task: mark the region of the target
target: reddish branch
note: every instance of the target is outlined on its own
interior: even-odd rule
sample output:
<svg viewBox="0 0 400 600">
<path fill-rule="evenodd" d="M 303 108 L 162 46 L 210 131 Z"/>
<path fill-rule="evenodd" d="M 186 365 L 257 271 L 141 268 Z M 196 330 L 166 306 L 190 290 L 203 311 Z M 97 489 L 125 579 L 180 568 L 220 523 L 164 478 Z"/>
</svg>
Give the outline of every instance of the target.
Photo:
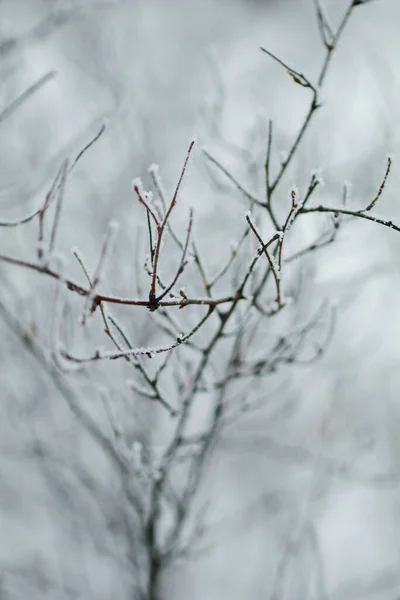
<svg viewBox="0 0 400 600">
<path fill-rule="evenodd" d="M 153 263 L 153 271 L 148 306 L 151 311 L 155 311 L 160 305 L 160 300 L 166 295 L 163 292 L 158 298 L 156 293 L 157 275 L 162 241 L 165 230 L 172 212 L 176 204 L 179 191 L 186 169 L 191 152 L 194 145 L 194 140 L 190 144 L 181 173 L 169 207 L 161 223 L 160 222 L 139 189 L 138 185 L 133 186 L 140 202 L 144 205 L 156 224 L 157 232 L 157 239 Z M 191 218 L 188 232 L 187 243 L 190 234 L 191 224 Z M 183 269 L 182 270 L 178 269 L 178 278 Z M 187 249 L 187 244 L 184 253 L 185 256 Z"/>
</svg>

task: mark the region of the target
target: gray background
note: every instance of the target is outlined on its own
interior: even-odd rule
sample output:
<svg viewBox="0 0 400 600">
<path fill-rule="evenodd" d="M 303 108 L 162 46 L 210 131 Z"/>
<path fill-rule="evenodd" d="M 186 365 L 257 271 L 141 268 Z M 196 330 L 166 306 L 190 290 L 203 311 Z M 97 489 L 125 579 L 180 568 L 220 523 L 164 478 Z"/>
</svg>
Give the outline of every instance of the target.
<svg viewBox="0 0 400 600">
<path fill-rule="evenodd" d="M 0 106 L 6 106 L 31 84 L 51 70 L 57 75 L 0 126 L 0 219 L 16 219 L 39 205 L 66 152 L 74 156 L 107 120 L 107 131 L 80 162 L 70 179 L 58 243 L 67 256 L 69 272 L 81 275 L 69 252 L 75 244 L 94 265 L 107 221 L 113 216 L 123 223 L 108 284 L 115 294 L 136 289 L 135 244 L 141 214 L 131 192 L 131 178 L 146 175 L 149 164 L 158 162 L 167 186 L 173 187 L 193 132 L 199 139 L 184 187 L 185 206 L 176 219 L 184 227 L 188 205 L 195 207 L 195 234 L 212 272 L 242 229 L 245 203 L 222 179 L 218 190 L 207 178 L 208 169 L 199 149 L 204 144 L 261 196 L 266 123 L 273 118 L 276 132 L 274 154 L 287 149 L 306 108 L 307 94 L 258 49 L 264 45 L 303 73 L 316 73 L 323 56 L 311 0 L 240 1 L 228 0 L 0 1 Z M 400 594 L 399 445 L 399 264 L 400 237 L 394 231 L 355 221 L 343 227 L 337 242 L 300 267 L 305 281 L 300 312 L 287 311 L 273 327 L 279 331 L 326 298 L 338 309 L 334 339 L 322 361 L 309 367 L 286 367 L 264 385 L 271 399 L 261 419 L 250 415 L 222 439 L 199 496 L 209 502 L 203 552 L 175 567 L 165 578 L 165 598 L 388 599 Z M 57 389 L 5 323 L 0 324 L 0 598 L 135 598 L 135 571 L 126 559 L 125 523 L 118 492 L 118 474 L 66 406 Z M 326 205 L 339 201 L 344 180 L 351 184 L 350 203 L 357 209 L 370 201 L 381 181 L 388 152 L 394 157 L 392 174 L 376 211 L 400 224 L 398 148 L 399 107 L 400 7 L 397 0 L 376 0 L 356 9 L 333 61 L 324 92 L 324 106 L 315 119 L 282 186 L 278 202 L 288 203 L 290 185 L 306 186 L 311 169 L 322 167 L 325 184 L 319 196 Z M 101 364 L 73 377 L 78 401 L 105 427 L 101 395 L 105 388 L 114 397 L 129 440 L 158 428 L 158 413 L 133 402 L 126 390 L 124 364 Z M 23 270 L 0 264 L 1 299 L 46 346 L 54 288 L 49 282 Z M 33 224 L 19 230 L 1 229 L 1 253 L 32 258 L 37 232 Z M 147 314 L 120 312 L 138 346 L 158 343 Z M 83 335 L 72 310 L 68 328 L 85 350 L 104 342 L 94 322 Z M 309 244 L 319 226 L 318 218 L 298 222 L 298 241 Z M 260 168 L 249 175 L 242 157 L 231 146 L 245 147 Z M 327 0 L 324 5 L 335 24 L 348 3 Z M 216 138 L 209 115 L 216 115 L 226 143 Z"/>
</svg>

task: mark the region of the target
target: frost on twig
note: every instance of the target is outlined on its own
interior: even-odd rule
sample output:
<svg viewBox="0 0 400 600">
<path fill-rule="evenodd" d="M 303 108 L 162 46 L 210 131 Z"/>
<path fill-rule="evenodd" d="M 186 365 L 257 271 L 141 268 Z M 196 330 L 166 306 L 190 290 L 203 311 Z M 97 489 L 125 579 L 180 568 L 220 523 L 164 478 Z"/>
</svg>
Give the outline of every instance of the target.
<svg viewBox="0 0 400 600">
<path fill-rule="evenodd" d="M 161 177 L 160 172 L 160 168 L 158 164 L 152 163 L 148 169 L 148 171 L 153 181 L 154 186 L 156 190 L 162 206 L 163 213 L 164 215 L 166 211 L 167 201 L 167 197 L 168 195 Z"/>
<path fill-rule="evenodd" d="M 112 220 L 109 224 L 106 232 L 101 251 L 98 263 L 95 270 L 89 292 L 86 296 L 86 298 L 81 321 L 83 325 L 86 323 L 88 315 L 93 313 L 96 308 L 98 303 L 96 300 L 96 293 L 105 269 L 106 263 L 111 253 L 119 227 L 119 222 Z"/>
<path fill-rule="evenodd" d="M 153 196 L 151 192 L 145 191 L 142 180 L 138 177 L 132 181 L 132 188 L 135 192 L 140 203 L 144 205 L 148 213 L 152 218 L 157 228 L 161 227 L 160 226 L 161 220 L 157 214 L 153 202 Z"/>
<path fill-rule="evenodd" d="M 157 232 L 157 240 L 155 245 L 154 254 L 152 251 L 152 263 L 153 269 L 149 297 L 148 307 L 151 312 L 159 309 L 161 299 L 166 295 L 163 291 L 161 295 L 157 295 L 158 270 L 165 230 L 167 226 L 172 212 L 177 202 L 178 195 L 181 185 L 195 141 L 191 141 L 177 185 L 169 206 L 166 210 L 162 221 L 158 218 L 149 202 L 140 180 L 134 180 L 133 187 L 140 203 L 144 205 L 148 213 L 152 218 L 155 224 Z M 183 249 L 183 255 L 177 273 L 176 277 L 168 290 L 170 291 L 184 268 L 186 255 L 192 223 L 192 217 L 190 217 L 186 243 Z M 151 227 L 149 227 L 149 235 L 151 235 Z"/>
<path fill-rule="evenodd" d="M 384 190 L 388 177 L 390 173 L 392 163 L 392 159 L 389 155 L 387 158 L 387 166 L 384 177 L 381 183 L 376 195 L 362 212 L 366 212 L 371 210 L 379 199 L 381 195 Z"/>
<path fill-rule="evenodd" d="M 197 332 L 214 311 L 214 307 L 209 307 L 209 309 L 203 318 L 186 334 L 177 336 L 174 342 L 168 345 L 159 347 L 146 347 L 132 348 L 126 351 L 116 352 L 110 352 L 97 349 L 93 355 L 88 357 L 78 357 L 74 356 L 67 351 L 63 351 L 63 356 L 70 361 L 79 364 L 106 359 L 113 360 L 127 356 L 146 356 L 151 359 L 154 355 L 166 353 L 182 344 L 183 344 Z"/>
<path fill-rule="evenodd" d="M 299 190 L 296 185 L 292 187 L 290 191 L 291 201 L 291 208 L 283 228 L 284 235 L 288 232 L 296 218 L 297 215 L 302 208 L 304 204 L 304 200 L 299 199 Z"/>
<path fill-rule="evenodd" d="M 51 250 L 50 245 L 45 243 L 44 238 L 44 220 L 46 212 L 54 199 L 57 191 L 57 187 L 63 183 L 64 188 L 67 172 L 68 162 L 64 161 L 56 176 L 50 189 L 46 196 L 45 201 L 42 207 L 38 212 L 39 222 L 39 227 L 37 249 L 37 256 L 40 261 L 46 258 L 47 252 Z M 55 235 L 57 230 L 60 214 L 62 197 L 64 190 L 59 191 L 58 204 L 58 209 L 56 212 L 56 216 L 53 225 L 51 237 L 52 241 L 52 246 L 54 246 Z"/>
</svg>

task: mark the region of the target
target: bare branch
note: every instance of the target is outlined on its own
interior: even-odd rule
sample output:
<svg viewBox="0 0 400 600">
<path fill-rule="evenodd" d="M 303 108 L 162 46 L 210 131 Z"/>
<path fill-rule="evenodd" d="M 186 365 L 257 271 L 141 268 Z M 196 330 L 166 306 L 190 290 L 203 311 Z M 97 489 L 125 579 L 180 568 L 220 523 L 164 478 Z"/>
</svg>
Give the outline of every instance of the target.
<svg viewBox="0 0 400 600">
<path fill-rule="evenodd" d="M 308 127 L 315 112 L 320 106 L 318 99 L 318 91 L 323 85 L 328 70 L 332 55 L 335 50 L 350 17 L 355 4 L 352 0 L 344 15 L 336 33 L 334 36 L 330 45 L 326 46 L 326 55 L 318 79 L 317 87 L 311 84 L 310 80 L 302 74 L 288 65 L 269 50 L 262 48 L 260 49 L 264 52 L 284 68 L 293 79 L 297 83 L 303 87 L 308 88 L 312 91 L 312 97 L 309 108 L 298 133 L 294 140 L 286 158 L 283 162 L 278 173 L 273 181 L 269 186 L 267 193 L 269 200 L 269 206 L 271 203 L 271 197 L 292 160 L 301 141 Z"/>
<path fill-rule="evenodd" d="M 320 5 L 319 0 L 314 0 L 317 17 L 317 21 L 322 41 L 327 50 L 330 51 L 334 37 L 333 32 L 324 14 Z"/>
<path fill-rule="evenodd" d="M 157 228 L 158 231 L 161 226 L 159 219 L 155 212 L 152 208 L 149 203 L 149 193 L 146 193 L 144 190 L 140 179 L 135 179 L 132 184 L 133 188 L 137 195 L 139 202 L 144 205 L 146 209 L 148 214 L 152 217 Z"/>
<path fill-rule="evenodd" d="M 326 207 L 321 205 L 316 207 L 310 208 L 304 208 L 300 209 L 299 214 L 304 214 L 316 212 L 327 213 L 340 214 L 347 215 L 364 219 L 387 227 L 396 231 L 400 231 L 400 226 L 394 224 L 391 220 L 387 220 L 376 216 L 366 214 L 362 211 L 354 211 L 337 207 L 339 208 L 331 207 Z"/>
<path fill-rule="evenodd" d="M 277 233 L 266 243 L 264 243 L 260 234 L 253 222 L 252 221 L 251 216 L 248 212 L 246 215 L 246 219 L 251 229 L 255 235 L 257 239 L 261 245 L 261 250 L 265 255 L 266 257 L 274 277 L 276 288 L 277 295 L 276 300 L 278 310 L 282 307 L 281 288 L 280 280 L 281 276 L 280 269 L 280 265 L 274 261 L 273 257 L 269 253 L 267 249 L 274 241 L 282 239 L 282 232 Z"/>
<path fill-rule="evenodd" d="M 113 360 L 130 356 L 146 356 L 150 358 L 155 355 L 167 352 L 183 344 L 195 334 L 202 326 L 214 311 L 214 307 L 210 305 L 208 310 L 204 317 L 187 333 L 177 337 L 175 342 L 167 346 L 150 348 L 132 348 L 132 349 L 120 352 L 109 352 L 98 349 L 92 356 L 86 357 L 78 357 L 74 356 L 65 350 L 62 351 L 62 355 L 68 360 L 75 363 L 80 364 L 106 359 Z"/>
<path fill-rule="evenodd" d="M 288 65 L 282 60 L 273 53 L 263 47 L 260 49 L 268 55 L 285 69 L 295 82 L 303 87 L 309 88 L 316 93 L 315 87 L 311 84 L 310 80 L 301 73 Z"/>
<path fill-rule="evenodd" d="M 100 129 L 96 135 L 83 147 L 77 155 L 70 168 L 70 172 L 73 169 L 83 156 L 100 138 L 104 132 L 106 128 L 106 124 L 104 123 L 103 123 L 100 128 Z"/>
<path fill-rule="evenodd" d="M 373 208 L 380 197 L 385 187 L 387 179 L 390 173 L 392 161 L 390 156 L 387 159 L 387 166 L 385 174 L 380 186 L 376 195 L 370 203 L 364 210 L 365 212 L 369 211 Z"/>
</svg>

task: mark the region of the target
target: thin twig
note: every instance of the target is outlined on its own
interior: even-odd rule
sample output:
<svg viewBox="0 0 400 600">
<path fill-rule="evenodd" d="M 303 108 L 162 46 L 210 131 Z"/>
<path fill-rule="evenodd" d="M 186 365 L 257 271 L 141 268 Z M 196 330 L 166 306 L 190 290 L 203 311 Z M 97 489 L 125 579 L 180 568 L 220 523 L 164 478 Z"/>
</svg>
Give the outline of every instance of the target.
<svg viewBox="0 0 400 600">
<path fill-rule="evenodd" d="M 183 249 L 181 260 L 179 266 L 175 275 L 170 285 L 168 285 L 164 291 L 156 299 L 157 303 L 159 303 L 172 289 L 176 283 L 178 279 L 182 273 L 187 263 L 186 256 L 188 248 L 189 241 L 192 228 L 193 218 L 193 211 L 194 210 L 190 209 L 189 220 L 186 239 Z"/>
<path fill-rule="evenodd" d="M 394 230 L 400 232 L 400 226 L 394 224 L 391 220 L 387 220 L 376 216 L 366 214 L 362 211 L 354 211 L 337 207 L 328 207 L 320 205 L 316 207 L 300 209 L 299 214 L 304 214 L 316 212 L 327 213 L 340 214 L 347 215 L 364 219 L 384 226 Z"/>
<path fill-rule="evenodd" d="M 267 201 L 269 204 L 270 200 L 270 167 L 271 157 L 272 141 L 272 137 L 273 125 L 272 120 L 269 120 L 268 129 L 267 154 L 266 152 L 265 170 L 266 190 Z"/>
<path fill-rule="evenodd" d="M 233 176 L 226 168 L 205 149 L 203 148 L 202 150 L 205 156 L 232 182 L 235 186 L 250 202 L 255 204 L 259 206 L 265 207 L 266 203 L 261 201 L 247 191 Z"/>
<path fill-rule="evenodd" d="M 137 195 L 139 202 L 145 206 L 147 212 L 153 219 L 158 230 L 160 229 L 161 225 L 160 221 L 157 215 L 150 205 L 146 197 L 146 194 L 142 188 L 141 183 L 139 179 L 135 179 L 133 183 L 133 189 Z"/>
<path fill-rule="evenodd" d="M 163 234 L 171 214 L 176 204 L 177 198 L 190 156 L 194 144 L 194 140 L 190 144 L 185 160 L 172 200 L 161 225 L 158 231 L 158 237 L 154 256 L 153 275 L 149 297 L 149 304 L 151 308 L 154 302 L 157 308 L 156 295 L 156 287 L 158 263 L 159 263 L 161 246 Z"/>
<path fill-rule="evenodd" d="M 246 228 L 240 238 L 238 243 L 236 245 L 232 250 L 229 258 L 225 265 L 221 268 L 213 278 L 210 283 L 210 288 L 212 288 L 227 272 L 235 259 L 238 255 L 239 251 L 245 240 L 249 234 L 250 229 L 246 227 Z"/>
<path fill-rule="evenodd" d="M 96 350 L 92 356 L 86 357 L 77 357 L 71 354 L 67 350 L 62 350 L 63 357 L 74 363 L 81 364 L 105 359 L 114 360 L 128 356 L 146 356 L 151 359 L 153 355 L 165 353 L 183 344 L 195 334 L 202 326 L 214 311 L 214 307 L 210 305 L 208 310 L 204 317 L 187 333 L 181 336 L 177 336 L 175 342 L 167 346 L 162 347 L 134 348 L 120 352 L 112 352 Z"/>
<path fill-rule="evenodd" d="M 21 219 L 13 221 L 0 221 L 0 227 L 16 227 L 27 223 L 31 221 L 36 217 L 40 215 L 42 208 L 40 208 L 26 216 L 21 218 Z"/>
<path fill-rule="evenodd" d="M 369 211 L 373 208 L 380 197 L 385 187 L 387 179 L 390 173 L 392 161 L 390 156 L 387 159 L 387 166 L 385 174 L 380 186 L 376 195 L 370 203 L 363 211 Z"/>
<path fill-rule="evenodd" d="M 171 214 L 176 204 L 179 191 L 194 144 L 193 140 L 189 146 L 182 170 L 174 193 L 172 199 L 163 219 L 161 223 L 156 214 L 151 208 L 146 200 L 138 182 L 135 180 L 133 186 L 139 200 L 146 208 L 151 215 L 157 227 L 157 240 L 153 258 L 153 269 L 151 285 L 149 295 L 148 307 L 151 311 L 155 311 L 160 305 L 158 299 L 157 300 L 156 288 L 161 247 L 163 239 L 163 235 Z"/>
<path fill-rule="evenodd" d="M 63 164 L 62 169 L 60 183 L 58 190 L 57 200 L 53 225 L 50 237 L 49 248 L 50 253 L 54 250 L 55 240 L 57 232 L 61 214 L 62 203 L 64 195 L 67 174 L 68 172 L 68 159 Z"/>
<path fill-rule="evenodd" d="M 297 83 L 306 88 L 309 88 L 312 92 L 312 97 L 309 108 L 298 133 L 294 140 L 292 145 L 286 158 L 282 163 L 278 173 L 269 187 L 269 198 L 271 201 L 271 196 L 280 182 L 290 163 L 304 135 L 308 128 L 314 114 L 320 105 L 318 101 L 318 92 L 321 88 L 324 82 L 333 53 L 349 19 L 355 5 L 352 1 L 345 13 L 331 44 L 326 47 L 326 54 L 318 79 L 317 87 L 311 84 L 310 80 L 301 73 L 292 68 L 270 51 L 264 48 L 260 48 L 264 52 L 284 68 L 294 80 Z"/>
<path fill-rule="evenodd" d="M 43 207 L 38 211 L 39 221 L 38 246 L 38 258 L 41 259 L 43 258 L 44 250 L 43 246 L 44 240 L 44 219 L 45 213 L 52 202 L 56 192 L 57 184 L 65 169 L 66 164 L 65 161 L 60 168 L 58 172 L 48 193 L 47 193 Z"/>
<path fill-rule="evenodd" d="M 280 269 L 279 264 L 276 264 L 273 259 L 270 255 L 267 249 L 273 242 L 277 240 L 281 240 L 282 235 L 281 232 L 277 233 L 266 243 L 264 243 L 260 234 L 255 226 L 252 221 L 249 213 L 246 214 L 246 219 L 250 227 L 257 239 L 261 245 L 261 250 L 265 255 L 269 264 L 271 270 L 273 274 L 275 282 L 277 295 L 276 297 L 276 301 L 278 309 L 282 307 L 281 300 L 281 292 L 280 273 Z"/>
<path fill-rule="evenodd" d="M 95 142 L 97 142 L 104 132 L 106 128 L 106 124 L 104 122 L 96 135 L 86 144 L 78 154 L 72 164 L 71 163 L 70 171 L 72 170 L 83 156 L 91 147 Z"/>
<path fill-rule="evenodd" d="M 354 7 L 356 6 L 355 0 L 351 0 L 350 4 L 345 12 L 341 22 L 334 36 L 330 45 L 327 49 L 326 55 L 320 73 L 318 80 L 318 85 L 320 89 L 324 82 L 329 66 L 333 54 L 336 48 L 350 17 Z"/>
<path fill-rule="evenodd" d="M 303 87 L 312 89 L 316 93 L 315 87 L 311 84 L 310 80 L 301 73 L 291 67 L 281 59 L 269 50 L 261 46 L 261 50 L 268 55 L 285 69 L 292 78 L 293 78 L 295 82 Z"/>
<path fill-rule="evenodd" d="M 3 122 L 15 112 L 29 99 L 40 89 L 48 82 L 55 78 L 57 74 L 56 71 L 50 71 L 38 80 L 28 88 L 17 98 L 5 108 L 0 113 L 0 124 Z"/>
<path fill-rule="evenodd" d="M 95 298 L 96 290 L 100 283 L 101 278 L 104 272 L 105 266 L 112 249 L 119 227 L 119 223 L 115 221 L 110 221 L 104 239 L 99 258 L 93 277 L 89 292 L 87 295 L 82 317 L 82 324 L 85 324 L 88 316 L 95 310 L 98 305 L 98 301 Z"/>
</svg>

